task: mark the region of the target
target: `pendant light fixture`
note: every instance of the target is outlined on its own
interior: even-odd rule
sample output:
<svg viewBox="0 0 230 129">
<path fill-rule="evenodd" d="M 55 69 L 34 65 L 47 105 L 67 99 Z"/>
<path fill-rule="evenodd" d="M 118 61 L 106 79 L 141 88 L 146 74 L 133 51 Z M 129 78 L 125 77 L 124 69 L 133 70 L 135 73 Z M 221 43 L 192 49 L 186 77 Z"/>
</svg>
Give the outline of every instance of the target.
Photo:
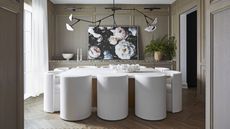
<svg viewBox="0 0 230 129">
<path fill-rule="evenodd" d="M 145 19 L 147 26 L 144 30 L 147 32 L 154 32 L 156 30 L 157 18 L 154 18 L 154 19 L 146 15 L 142 12 L 140 10 L 133 8 L 135 9 L 124 9 L 115 7 L 115 0 L 113 0 L 113 7 L 111 8 L 107 8 L 105 9 L 110 9 L 114 12 L 113 13 L 96 21 L 91 21 L 75 17 L 74 18 L 72 14 L 70 14 L 69 19 L 72 23 L 70 24 L 66 23 L 66 29 L 70 31 L 74 31 L 74 25 L 75 25 L 79 22 L 81 21 L 90 23 L 95 24 L 96 24 L 98 28 L 99 27 L 101 22 L 106 19 L 112 17 L 113 19 L 113 26 L 117 26 L 116 23 L 115 18 L 115 14 L 117 10 L 134 10 L 143 15 Z M 147 8 L 150 9 L 152 11 L 153 9 L 151 8 Z M 76 9 L 72 10 L 75 11 L 75 10 Z"/>
</svg>

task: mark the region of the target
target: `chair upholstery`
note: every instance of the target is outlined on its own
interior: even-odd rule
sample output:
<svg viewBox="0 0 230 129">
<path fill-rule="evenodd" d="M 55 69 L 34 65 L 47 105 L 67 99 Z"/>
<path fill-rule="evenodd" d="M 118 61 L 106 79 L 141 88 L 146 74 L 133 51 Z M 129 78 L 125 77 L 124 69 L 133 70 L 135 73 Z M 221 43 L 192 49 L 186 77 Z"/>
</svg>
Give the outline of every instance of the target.
<svg viewBox="0 0 230 129">
<path fill-rule="evenodd" d="M 127 75 L 119 74 L 109 75 L 103 74 L 105 75 L 97 75 L 97 115 L 101 118 L 107 120 L 120 120 L 126 118 L 128 114 L 128 77 Z"/>
<path fill-rule="evenodd" d="M 65 120 L 73 121 L 82 120 L 88 118 L 91 114 L 91 110 L 92 110 L 91 106 L 92 98 L 92 77 L 89 75 L 83 75 L 75 76 L 77 75 L 73 76 L 61 76 L 60 95 L 60 117 Z"/>
<path fill-rule="evenodd" d="M 60 81 L 58 76 L 56 76 L 59 72 L 54 71 L 50 71 L 46 73 L 45 74 L 45 78 L 44 95 L 44 106 L 43 108 L 45 112 L 53 112 L 60 111 Z"/>
<path fill-rule="evenodd" d="M 158 73 L 153 73 L 149 74 L 145 74 L 135 75 L 135 115 L 139 117 L 146 120 L 160 120 L 166 118 L 166 88 L 165 86 L 166 82 L 166 78 L 164 74 Z"/>
<path fill-rule="evenodd" d="M 166 85 L 167 89 L 167 111 L 169 111 L 173 113 L 179 112 L 182 111 L 182 76 L 181 72 L 177 71 L 173 71 L 171 70 L 169 71 L 164 71 L 165 74 L 171 77 Z"/>
</svg>

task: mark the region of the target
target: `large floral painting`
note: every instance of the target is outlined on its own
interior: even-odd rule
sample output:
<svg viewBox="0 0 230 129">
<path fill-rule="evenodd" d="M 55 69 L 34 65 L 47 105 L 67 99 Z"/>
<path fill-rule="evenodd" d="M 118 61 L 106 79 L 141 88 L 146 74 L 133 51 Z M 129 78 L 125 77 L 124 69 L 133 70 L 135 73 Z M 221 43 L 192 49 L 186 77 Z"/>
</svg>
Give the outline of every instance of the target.
<svg viewBox="0 0 230 129">
<path fill-rule="evenodd" d="M 89 38 L 88 57 L 88 59 L 105 59 L 114 60 L 125 59 L 129 59 L 133 60 L 138 59 L 138 28 L 135 26 L 123 26 L 111 27 L 108 26 L 104 27 L 90 27 L 88 28 Z"/>
</svg>

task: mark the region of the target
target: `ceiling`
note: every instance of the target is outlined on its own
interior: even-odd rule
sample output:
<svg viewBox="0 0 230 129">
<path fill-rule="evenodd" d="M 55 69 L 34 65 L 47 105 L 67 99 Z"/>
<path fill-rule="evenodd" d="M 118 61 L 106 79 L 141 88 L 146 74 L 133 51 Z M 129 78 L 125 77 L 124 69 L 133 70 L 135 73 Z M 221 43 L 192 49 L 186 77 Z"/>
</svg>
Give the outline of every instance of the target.
<svg viewBox="0 0 230 129">
<path fill-rule="evenodd" d="M 113 0 L 50 0 L 55 4 L 112 4 L 113 2 Z M 175 1 L 177 0 L 115 0 L 115 4 L 171 4 Z"/>
</svg>

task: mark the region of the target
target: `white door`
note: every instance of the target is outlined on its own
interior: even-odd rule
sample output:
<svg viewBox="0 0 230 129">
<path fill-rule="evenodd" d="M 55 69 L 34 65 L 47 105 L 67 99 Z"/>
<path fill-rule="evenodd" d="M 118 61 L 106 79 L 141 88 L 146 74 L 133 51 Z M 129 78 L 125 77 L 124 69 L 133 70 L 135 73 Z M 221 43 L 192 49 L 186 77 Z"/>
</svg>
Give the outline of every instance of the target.
<svg viewBox="0 0 230 129">
<path fill-rule="evenodd" d="M 230 0 L 206 0 L 206 7 L 207 11 L 206 16 L 206 34 L 207 40 L 206 44 L 207 48 L 207 74 L 206 105 L 206 129 L 230 129 L 230 100 L 229 102 L 230 94 L 230 37 Z"/>
</svg>

